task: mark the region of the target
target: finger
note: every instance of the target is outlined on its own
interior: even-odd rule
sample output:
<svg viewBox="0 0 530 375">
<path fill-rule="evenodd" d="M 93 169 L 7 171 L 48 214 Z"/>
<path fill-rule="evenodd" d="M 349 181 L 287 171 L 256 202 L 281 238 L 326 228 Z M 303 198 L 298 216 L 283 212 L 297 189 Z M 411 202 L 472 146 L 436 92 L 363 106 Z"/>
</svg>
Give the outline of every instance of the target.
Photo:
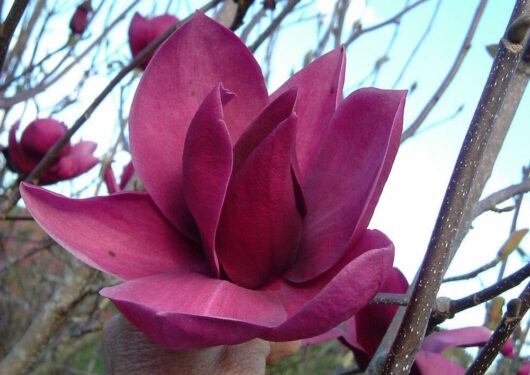
<svg viewBox="0 0 530 375">
<path fill-rule="evenodd" d="M 132 375 L 149 374 L 156 375 L 193 374 L 200 375 L 213 374 L 226 375 L 230 374 L 239 375 L 256 375 L 265 374 L 265 360 L 270 351 L 270 344 L 266 341 L 257 339 L 246 343 L 230 346 L 221 346 L 199 350 L 175 351 L 162 347 L 151 340 L 120 315 L 109 320 L 104 329 L 103 336 L 105 366 L 107 375 Z"/>
</svg>

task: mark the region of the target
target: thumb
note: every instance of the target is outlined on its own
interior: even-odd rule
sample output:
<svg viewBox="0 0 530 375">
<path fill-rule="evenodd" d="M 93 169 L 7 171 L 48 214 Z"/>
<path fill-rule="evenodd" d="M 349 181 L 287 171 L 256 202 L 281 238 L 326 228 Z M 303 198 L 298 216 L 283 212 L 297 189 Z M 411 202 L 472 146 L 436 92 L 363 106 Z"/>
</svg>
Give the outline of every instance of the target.
<svg viewBox="0 0 530 375">
<path fill-rule="evenodd" d="M 271 347 L 268 341 L 257 339 L 242 344 L 229 346 L 220 346 L 197 350 L 176 351 L 168 349 L 159 345 L 146 336 L 119 314 L 106 323 L 103 334 L 103 345 L 105 365 L 105 375 L 142 375 L 146 374 L 159 375 L 188 374 L 200 375 L 213 374 L 226 375 L 230 374 L 239 375 L 251 374 L 256 375 L 265 374 L 266 358 L 269 354 Z"/>
</svg>

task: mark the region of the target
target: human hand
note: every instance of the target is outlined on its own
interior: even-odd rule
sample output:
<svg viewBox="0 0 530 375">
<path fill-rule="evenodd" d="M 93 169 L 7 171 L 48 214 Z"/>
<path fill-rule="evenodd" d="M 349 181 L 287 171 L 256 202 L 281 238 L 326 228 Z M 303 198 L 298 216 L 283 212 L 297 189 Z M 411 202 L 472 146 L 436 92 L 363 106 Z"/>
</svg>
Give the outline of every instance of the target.
<svg viewBox="0 0 530 375">
<path fill-rule="evenodd" d="M 111 375 L 163 375 L 184 374 L 205 375 L 217 374 L 222 375 L 265 374 L 266 363 L 274 362 L 293 354 L 300 348 L 301 341 L 274 343 L 259 339 L 255 339 L 239 345 L 221 346 L 197 350 L 175 351 L 162 347 L 154 342 L 130 323 L 123 316 L 119 315 L 111 319 L 105 326 L 103 334 L 103 344 L 106 374 Z"/>
</svg>

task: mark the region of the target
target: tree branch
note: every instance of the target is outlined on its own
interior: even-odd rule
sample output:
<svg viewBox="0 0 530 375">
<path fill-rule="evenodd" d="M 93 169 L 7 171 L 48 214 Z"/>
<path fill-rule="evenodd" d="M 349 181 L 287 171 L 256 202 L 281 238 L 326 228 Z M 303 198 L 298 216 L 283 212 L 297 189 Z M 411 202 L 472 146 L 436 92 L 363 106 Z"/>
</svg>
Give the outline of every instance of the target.
<svg viewBox="0 0 530 375">
<path fill-rule="evenodd" d="M 530 178 L 520 183 L 515 184 L 494 193 L 478 202 L 473 210 L 472 217 L 475 218 L 485 212 L 489 210 L 495 210 L 497 205 L 513 197 L 526 193 L 530 190 Z"/>
<path fill-rule="evenodd" d="M 249 46 L 250 51 L 255 52 L 264 41 L 276 30 L 283 20 L 294 8 L 301 0 L 289 0 L 289 1 L 281 12 L 271 23 L 264 32 L 260 35 L 258 37 L 251 46 Z"/>
<path fill-rule="evenodd" d="M 517 286 L 530 276 L 530 264 L 524 265 L 524 267 L 487 288 L 463 298 L 455 300 L 450 300 L 448 304 L 448 308 L 441 311 L 437 310 L 433 311 L 430 319 L 428 331 L 449 318 L 451 318 L 458 313 L 492 299 L 509 290 Z"/>
<path fill-rule="evenodd" d="M 0 71 L 2 71 L 5 59 L 12 37 L 19 22 L 28 4 L 29 0 L 15 0 L 8 14 L 4 23 L 0 24 Z"/>
<path fill-rule="evenodd" d="M 394 24 L 399 23 L 402 17 L 407 13 L 419 5 L 427 1 L 428 0 L 419 0 L 405 7 L 399 12 L 393 16 L 386 20 L 380 23 L 363 29 L 362 27 L 354 30 L 351 36 L 345 41 L 344 46 L 348 46 L 349 45 L 362 35 L 376 30 L 386 26 L 390 24 Z"/>
</svg>

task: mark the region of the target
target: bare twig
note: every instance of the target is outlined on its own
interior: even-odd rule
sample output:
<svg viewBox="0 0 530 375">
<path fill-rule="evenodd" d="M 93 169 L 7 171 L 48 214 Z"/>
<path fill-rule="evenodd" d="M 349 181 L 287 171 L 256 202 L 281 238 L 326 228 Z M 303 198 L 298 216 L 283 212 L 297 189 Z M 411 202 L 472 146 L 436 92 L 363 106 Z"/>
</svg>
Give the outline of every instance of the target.
<svg viewBox="0 0 530 375">
<path fill-rule="evenodd" d="M 435 20 L 439 12 L 440 6 L 443 0 L 438 0 L 436 4 L 430 20 L 426 28 L 418 42 L 408 57 L 392 86 L 392 90 L 396 87 L 401 80 L 404 74 L 410 65 L 410 64 L 421 47 L 429 34 L 431 30 Z"/>
<path fill-rule="evenodd" d="M 15 0 L 8 14 L 4 23 L 0 24 L 0 71 L 2 71 L 3 66 L 10 42 L 17 26 L 28 4 L 29 0 Z"/>
<path fill-rule="evenodd" d="M 508 91 L 510 82 L 515 73 L 522 49 L 522 45 L 514 45 L 506 41 L 499 50 L 482 95 L 467 133 L 446 192 L 440 212 L 424 259 L 414 286 L 411 298 L 412 303 L 408 305 L 397 335 L 388 354 L 383 371 L 384 374 L 396 374 L 408 372 L 411 367 L 424 336 L 442 278 L 451 260 L 453 247 L 458 229 L 462 224 L 462 214 L 466 206 L 474 206 L 476 202 L 470 200 L 470 192 L 473 187 L 481 161 L 491 137 L 493 128 L 499 115 Z M 485 5 L 486 1 L 481 1 L 477 14 Z"/>
<path fill-rule="evenodd" d="M 466 372 L 466 375 L 480 375 L 484 374 L 491 364 L 516 327 L 528 310 L 530 302 L 530 284 L 528 284 L 518 299 L 511 300 L 508 304 L 506 312 L 501 322 L 488 341 L 481 350 L 475 360 Z"/>
<path fill-rule="evenodd" d="M 281 12 L 271 23 L 264 31 L 254 42 L 251 46 L 249 46 L 250 51 L 255 52 L 264 41 L 277 29 L 283 20 L 295 7 L 301 0 L 289 0 Z"/>
<path fill-rule="evenodd" d="M 481 273 L 486 271 L 494 267 L 501 262 L 502 258 L 498 257 L 496 257 L 496 258 L 472 271 L 459 275 L 445 278 L 442 282 L 451 282 L 465 280 L 470 279 L 476 276 Z"/>
<path fill-rule="evenodd" d="M 483 213 L 489 210 L 495 210 L 497 205 L 513 197 L 515 197 L 530 191 L 530 179 L 526 179 L 526 180 L 520 183 L 512 185 L 506 188 L 496 192 L 478 202 L 473 211 L 473 217 L 477 217 Z"/>
<path fill-rule="evenodd" d="M 455 77 L 464 60 L 465 57 L 471 46 L 471 41 L 477 28 L 487 2 L 483 0 L 477 8 L 469 29 L 464 39 L 463 43 L 451 68 L 447 75 L 444 79 L 441 84 L 432 97 L 414 121 L 403 133 L 401 140 L 402 143 L 414 135 L 418 129 L 438 102 Z"/>
<path fill-rule="evenodd" d="M 405 306 L 408 304 L 409 300 L 407 295 L 405 294 L 383 293 L 377 293 L 377 295 L 370 302 L 370 304 L 383 304 L 398 305 Z"/>
<path fill-rule="evenodd" d="M 395 24 L 399 23 L 402 17 L 407 13 L 419 5 L 429 0 L 418 0 L 412 4 L 405 7 L 399 12 L 393 16 L 386 20 L 378 24 L 365 28 L 361 28 L 355 29 L 350 37 L 345 41 L 344 45 L 348 46 L 352 43 L 362 35 L 376 30 L 386 26 L 390 24 Z"/>
<path fill-rule="evenodd" d="M 530 276 L 530 264 L 528 264 L 519 270 L 497 282 L 493 285 L 478 292 L 463 298 L 455 300 L 450 300 L 448 304 L 448 308 L 443 311 L 433 311 L 429 325 L 429 330 L 458 313 L 487 301 L 517 286 Z"/>
</svg>

